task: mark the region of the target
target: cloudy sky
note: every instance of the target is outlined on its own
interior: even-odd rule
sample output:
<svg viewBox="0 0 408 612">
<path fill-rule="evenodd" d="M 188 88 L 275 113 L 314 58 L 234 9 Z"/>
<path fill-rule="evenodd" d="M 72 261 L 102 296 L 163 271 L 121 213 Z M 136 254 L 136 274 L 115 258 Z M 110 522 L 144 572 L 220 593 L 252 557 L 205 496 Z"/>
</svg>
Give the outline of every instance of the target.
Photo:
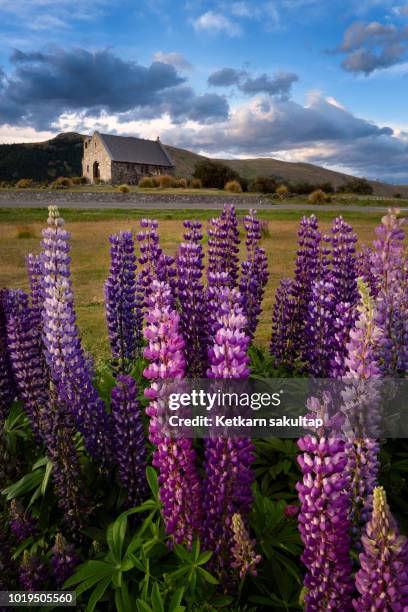
<svg viewBox="0 0 408 612">
<path fill-rule="evenodd" d="M 397 2 L 385 0 L 95 0 L 0 0 L 0 142 L 39 141 L 67 129 L 87 133 L 96 130 L 152 138 L 160 135 L 162 141 L 217 157 L 250 157 L 271 156 L 288 161 L 311 162 L 359 175 L 408 184 L 408 0 Z"/>
</svg>

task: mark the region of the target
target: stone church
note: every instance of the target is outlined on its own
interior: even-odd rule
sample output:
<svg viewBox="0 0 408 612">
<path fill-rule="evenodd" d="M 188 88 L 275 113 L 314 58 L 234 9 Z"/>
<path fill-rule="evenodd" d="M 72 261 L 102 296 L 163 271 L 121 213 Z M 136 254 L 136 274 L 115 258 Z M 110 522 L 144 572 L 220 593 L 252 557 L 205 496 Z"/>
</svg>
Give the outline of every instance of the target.
<svg viewBox="0 0 408 612">
<path fill-rule="evenodd" d="M 137 138 L 103 134 L 95 131 L 92 137 L 84 139 L 83 170 L 83 176 L 87 178 L 90 183 L 96 183 L 100 181 L 115 184 L 136 184 L 144 176 L 150 176 L 175 173 L 175 166 L 168 153 L 158 138 L 154 141 Z"/>
</svg>

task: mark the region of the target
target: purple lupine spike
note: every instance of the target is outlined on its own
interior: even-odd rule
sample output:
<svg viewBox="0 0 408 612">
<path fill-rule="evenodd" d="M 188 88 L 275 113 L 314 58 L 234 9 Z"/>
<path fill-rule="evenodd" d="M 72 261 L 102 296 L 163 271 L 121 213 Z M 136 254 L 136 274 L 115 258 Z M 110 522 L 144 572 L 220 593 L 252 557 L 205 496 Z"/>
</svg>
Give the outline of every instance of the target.
<svg viewBox="0 0 408 612">
<path fill-rule="evenodd" d="M 120 371 L 126 371 L 131 362 L 136 357 L 141 345 L 141 327 L 142 319 L 141 306 L 138 302 L 136 294 L 136 258 L 133 239 L 131 232 L 121 232 L 110 236 L 111 249 L 110 247 L 111 261 L 109 275 L 105 283 L 105 309 L 112 355 L 115 364 L 117 363 Z"/>
<path fill-rule="evenodd" d="M 228 274 L 229 280 L 229 285 L 232 287 L 236 285 L 238 277 L 239 265 L 239 238 L 238 221 L 234 207 L 225 205 L 219 217 L 211 219 L 208 230 L 208 273 L 217 273 L 224 272 Z M 211 281 L 210 275 L 207 281 Z"/>
<path fill-rule="evenodd" d="M 408 539 L 399 533 L 398 527 L 390 511 L 386 498 L 385 490 L 381 487 L 376 487 L 373 496 L 373 509 L 371 518 L 367 525 L 365 533 L 362 537 L 363 550 L 360 554 L 360 561 L 361 569 L 357 572 L 355 580 L 360 596 L 353 601 L 354 609 L 358 612 L 373 610 L 384 612 L 391 610 L 398 612 L 402 612 L 408 608 Z"/>
<path fill-rule="evenodd" d="M 331 373 L 331 358 L 337 347 L 336 346 L 334 334 L 335 298 L 335 288 L 333 283 L 323 280 L 313 282 L 312 291 L 308 308 L 306 329 L 307 329 L 308 340 L 307 347 L 304 354 L 308 364 L 307 368 L 310 373 L 317 377 L 329 377 Z"/>
<path fill-rule="evenodd" d="M 293 350 L 293 336 L 291 332 L 293 319 L 294 319 L 295 299 L 293 295 L 293 281 L 289 278 L 285 278 L 281 280 L 276 292 L 272 318 L 272 333 L 270 347 L 270 354 L 275 357 L 278 363 L 283 365 L 288 364 L 293 364 L 296 356 Z"/>
<path fill-rule="evenodd" d="M 403 228 L 406 219 L 398 219 L 395 211 L 391 211 L 383 217 L 382 222 L 376 230 L 377 238 L 374 242 L 373 269 L 378 281 L 378 293 L 376 297 L 375 311 L 375 319 L 377 324 L 382 331 L 382 341 L 378 347 L 378 359 L 382 374 L 390 376 L 402 374 L 408 371 L 408 294 L 407 290 L 408 280 L 408 266 L 404 248 L 405 234 Z"/>
<path fill-rule="evenodd" d="M 371 511 L 372 494 L 377 483 L 379 468 L 378 456 L 380 448 L 379 443 L 375 438 L 377 412 L 376 408 L 379 398 L 373 381 L 382 377 L 377 358 L 375 354 L 377 345 L 381 342 L 382 333 L 376 324 L 374 318 L 374 302 L 370 294 L 368 287 L 360 277 L 358 283 L 361 299 L 360 303 L 357 307 L 358 316 L 346 347 L 348 355 L 345 361 L 347 370 L 345 376 L 350 382 L 344 407 L 346 413 L 355 431 L 363 430 L 363 436 L 352 439 L 346 445 L 348 461 L 347 469 L 350 476 L 350 489 L 352 493 L 351 517 L 351 524 L 353 537 L 358 540 L 363 526 L 367 520 Z M 364 437 L 364 432 L 370 432 L 371 437 Z M 357 381 L 353 386 L 352 380 Z"/>
<path fill-rule="evenodd" d="M 21 585 L 24 590 L 29 592 L 36 591 L 46 590 L 45 587 L 49 577 L 49 571 L 45 561 L 35 556 L 30 554 L 28 550 L 24 550 L 23 559 L 19 569 L 19 580 Z"/>
<path fill-rule="evenodd" d="M 45 349 L 44 354 L 58 393 L 58 402 L 72 411 L 79 430 L 83 433 L 86 447 L 91 456 L 99 460 L 105 470 L 110 468 L 112 457 L 111 436 L 112 424 L 109 416 L 106 412 L 104 402 L 100 399 L 91 379 L 78 332 L 70 274 L 69 233 L 63 228 L 64 222 L 60 215 L 57 207 L 49 206 L 48 226 L 43 232 L 44 299 L 43 322 L 44 327 L 43 338 Z"/>
<path fill-rule="evenodd" d="M 33 432 L 39 441 L 42 437 L 42 416 L 48 405 L 48 378 L 42 354 L 42 345 L 41 332 L 37 324 L 37 313 L 33 312 L 29 305 L 27 294 L 21 290 L 10 290 L 8 296 L 8 310 L 7 325 L 8 347 L 19 396 L 28 415 Z"/>
<path fill-rule="evenodd" d="M 356 249 L 357 237 L 350 225 L 340 216 L 335 219 L 332 225 L 331 234 L 329 240 L 331 247 L 331 280 L 334 286 L 336 302 L 355 304 L 358 299 L 356 264 Z"/>
<path fill-rule="evenodd" d="M 114 427 L 114 450 L 119 472 L 119 478 L 127 496 L 127 504 L 128 508 L 140 505 L 146 497 L 147 491 L 146 475 L 147 457 L 139 403 L 137 397 L 137 388 L 135 380 L 130 375 L 118 375 L 116 385 L 112 391 L 111 409 Z"/>
<path fill-rule="evenodd" d="M 12 533 L 18 544 L 19 544 L 31 536 L 36 534 L 38 531 L 38 521 L 31 515 L 29 511 L 24 512 L 19 504 L 15 499 L 11 501 L 9 511 L 9 525 Z"/>
<path fill-rule="evenodd" d="M 172 288 L 174 288 L 176 271 L 174 268 L 174 259 L 170 256 L 165 255 L 159 244 L 158 224 L 157 220 L 145 219 L 141 219 L 140 224 L 142 231 L 137 234 L 140 250 L 140 255 L 138 259 L 139 265 L 139 272 L 137 276 L 137 291 L 139 302 L 146 307 L 148 298 L 151 292 L 151 285 L 153 280 L 158 280 L 162 282 L 166 282 Z"/>
<path fill-rule="evenodd" d="M 144 356 L 151 362 L 144 372 L 144 376 L 152 381 L 151 387 L 145 393 L 151 400 L 146 412 L 150 418 L 149 430 L 151 442 L 156 446 L 153 457 L 153 464 L 159 471 L 160 496 L 163 506 L 162 512 L 167 532 L 175 543 L 184 543 L 190 547 L 194 536 L 198 532 L 201 522 L 201 486 L 196 464 L 196 455 L 191 439 L 175 439 L 171 436 L 163 434 L 160 430 L 159 420 L 165 408 L 167 400 L 164 384 L 159 386 L 160 381 L 183 378 L 185 371 L 185 362 L 183 354 L 184 342 L 179 330 L 179 316 L 174 307 L 174 302 L 170 287 L 166 283 L 152 281 L 151 293 L 148 299 L 148 307 L 146 316 L 147 324 L 144 331 L 148 344 L 144 351 Z"/>
<path fill-rule="evenodd" d="M 350 610 L 353 590 L 351 561 L 349 555 L 350 546 L 349 525 L 349 509 L 350 501 L 348 476 L 345 470 L 347 459 L 345 453 L 345 445 L 344 440 L 308 435 L 297 441 L 302 454 L 297 458 L 303 474 L 303 479 L 297 485 L 301 507 L 298 519 L 299 529 L 304 548 L 301 558 L 307 570 L 304 580 L 305 590 L 305 608 L 307 612 L 314 612 L 326 610 Z"/>
<path fill-rule="evenodd" d="M 378 293 L 378 281 L 373 266 L 373 250 L 369 247 L 363 244 L 356 256 L 356 274 L 357 278 L 362 278 L 364 282 L 368 285 L 371 294 L 374 299 Z"/>
<path fill-rule="evenodd" d="M 0 289 L 0 431 L 3 420 L 7 417 L 11 405 L 16 397 L 17 391 L 12 369 L 8 347 L 6 326 L 7 324 L 7 305 L 9 293 L 7 289 Z"/>
<path fill-rule="evenodd" d="M 184 237 L 185 242 L 180 245 L 176 259 L 177 279 L 177 295 L 180 306 L 180 330 L 184 339 L 185 343 L 186 375 L 193 377 L 203 376 L 207 366 L 208 320 L 204 288 L 202 280 L 203 258 L 201 223 L 192 221 L 184 221 L 185 232 Z"/>
<path fill-rule="evenodd" d="M 240 514 L 237 513 L 232 516 L 232 526 L 234 542 L 231 551 L 233 559 L 232 566 L 239 571 L 239 575 L 242 581 L 248 573 L 256 577 L 257 573 L 256 567 L 262 559 L 262 556 L 256 554 L 254 549 L 256 541 L 250 538 L 248 532 Z"/>
<path fill-rule="evenodd" d="M 80 562 L 80 558 L 76 553 L 74 544 L 68 543 L 62 534 L 58 533 L 55 538 L 55 542 L 52 549 L 51 562 L 53 576 L 56 587 L 61 587 L 64 583 L 74 572 L 76 567 Z"/>
<path fill-rule="evenodd" d="M 231 564 L 232 516 L 238 512 L 245 522 L 253 499 L 251 489 L 254 477 L 251 465 L 254 459 L 254 448 L 250 438 L 226 438 L 216 437 L 205 440 L 205 463 L 204 500 L 206 511 L 202 529 L 202 537 L 206 548 L 215 551 L 213 563 L 225 585 L 229 582 Z M 240 294 L 236 289 L 226 288 L 220 289 L 219 308 L 217 313 L 218 327 L 214 335 L 214 343 L 209 352 L 210 366 L 207 372 L 208 378 L 246 378 L 249 374 L 247 350 L 250 338 L 244 333 L 247 323 L 242 311 Z"/>
<path fill-rule="evenodd" d="M 258 318 L 261 311 L 261 305 L 266 285 L 268 280 L 267 259 L 265 251 L 259 245 L 261 236 L 260 223 L 256 216 L 256 211 L 250 210 L 248 215 L 244 219 L 244 226 L 247 233 L 246 241 L 247 255 L 246 260 L 241 263 L 241 276 L 239 287 L 244 308 L 244 313 L 247 319 L 247 334 L 252 339 L 255 333 L 258 322 Z"/>
<path fill-rule="evenodd" d="M 42 314 L 44 298 L 43 285 L 42 287 L 43 270 L 41 256 L 29 253 L 26 259 L 26 265 L 30 288 L 30 303 L 33 319 L 38 327 L 41 328 L 42 324 Z"/>
</svg>

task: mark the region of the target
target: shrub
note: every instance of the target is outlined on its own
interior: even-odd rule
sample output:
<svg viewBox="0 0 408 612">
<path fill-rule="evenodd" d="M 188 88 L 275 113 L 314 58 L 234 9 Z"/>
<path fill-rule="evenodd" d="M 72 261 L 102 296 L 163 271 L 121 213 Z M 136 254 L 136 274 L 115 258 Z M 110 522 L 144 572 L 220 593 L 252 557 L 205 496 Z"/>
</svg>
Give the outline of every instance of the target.
<svg viewBox="0 0 408 612">
<path fill-rule="evenodd" d="M 242 192 L 242 188 L 240 183 L 236 180 L 232 180 L 227 182 L 224 188 L 224 190 L 232 193 L 240 193 Z"/>
<path fill-rule="evenodd" d="M 174 177 L 170 175 L 161 175 L 157 177 L 157 179 L 158 185 L 160 189 L 167 189 L 176 186 L 176 181 Z"/>
<path fill-rule="evenodd" d="M 262 176 L 258 176 L 249 184 L 249 189 L 251 192 L 268 193 L 275 193 L 278 184 L 275 178 Z"/>
<path fill-rule="evenodd" d="M 140 179 L 138 183 L 138 187 L 143 188 L 156 188 L 157 184 L 153 177 L 144 177 Z"/>
<path fill-rule="evenodd" d="M 188 186 L 188 182 L 186 178 L 180 178 L 175 181 L 174 187 L 179 188 L 186 189 Z"/>
<path fill-rule="evenodd" d="M 317 189 L 310 193 L 308 197 L 308 201 L 315 204 L 327 202 L 327 194 L 321 189 Z"/>
<path fill-rule="evenodd" d="M 288 187 L 286 185 L 282 184 L 276 188 L 276 192 L 277 196 L 281 199 L 283 199 L 288 195 L 289 191 Z"/>
<path fill-rule="evenodd" d="M 357 178 L 346 181 L 343 185 L 338 186 L 337 193 L 352 193 L 362 195 L 372 195 L 373 191 L 372 187 L 366 179 L 361 179 Z"/>
<path fill-rule="evenodd" d="M 117 187 L 117 190 L 122 193 L 129 193 L 130 191 L 130 187 L 126 184 L 122 184 Z"/>
<path fill-rule="evenodd" d="M 197 163 L 194 170 L 193 177 L 201 180 L 203 186 L 207 188 L 213 188 L 224 189 L 224 185 L 230 181 L 239 179 L 240 178 L 238 173 L 226 165 L 216 161 L 208 160 L 204 160 Z"/>
<path fill-rule="evenodd" d="M 6 181 L 1 181 L 0 183 L 0 187 L 1 189 L 5 189 L 10 188 L 10 183 L 9 183 Z"/>
<path fill-rule="evenodd" d="M 202 182 L 200 179 L 196 178 L 192 178 L 190 181 L 189 186 L 190 188 L 195 189 L 201 189 L 202 187 Z"/>
<path fill-rule="evenodd" d="M 53 189 L 66 189 L 72 187 L 73 185 L 71 178 L 65 177 L 58 177 L 56 180 L 51 183 L 50 187 Z"/>
<path fill-rule="evenodd" d="M 33 181 L 32 179 L 28 179 L 22 178 L 24 179 L 20 179 L 16 184 L 16 187 L 19 189 L 31 188 L 33 185 Z"/>
<path fill-rule="evenodd" d="M 401 193 L 394 193 L 393 195 L 393 199 L 394 198 L 400 199 L 402 197 Z"/>
<path fill-rule="evenodd" d="M 86 177 L 82 176 L 76 176 L 71 178 L 72 184 L 77 186 L 79 185 L 83 185 L 87 183 L 87 181 Z"/>
</svg>

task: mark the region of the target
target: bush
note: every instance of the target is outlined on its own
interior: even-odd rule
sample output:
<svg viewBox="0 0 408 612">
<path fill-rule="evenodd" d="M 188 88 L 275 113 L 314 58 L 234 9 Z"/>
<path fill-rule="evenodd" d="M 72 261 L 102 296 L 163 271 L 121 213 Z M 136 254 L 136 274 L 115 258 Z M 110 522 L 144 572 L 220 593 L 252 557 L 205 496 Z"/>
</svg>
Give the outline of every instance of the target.
<svg viewBox="0 0 408 612">
<path fill-rule="evenodd" d="M 393 199 L 394 198 L 400 199 L 402 197 L 401 193 L 394 193 L 393 195 Z"/>
<path fill-rule="evenodd" d="M 201 189 L 202 187 L 202 182 L 200 179 L 196 178 L 192 178 L 190 181 L 189 186 L 190 188 L 195 189 Z"/>
<path fill-rule="evenodd" d="M 338 193 L 352 193 L 362 195 L 372 195 L 373 191 L 372 187 L 366 179 L 360 179 L 352 179 L 339 186 L 337 190 Z"/>
<path fill-rule="evenodd" d="M 251 192 L 268 193 L 275 193 L 276 189 L 278 186 L 277 180 L 272 177 L 258 176 L 249 184 L 249 189 Z"/>
<path fill-rule="evenodd" d="M 204 160 L 197 163 L 194 170 L 193 177 L 201 180 L 203 187 L 208 188 L 224 189 L 225 184 L 230 181 L 237 180 L 240 178 L 238 173 L 224 164 L 210 160 Z"/>
<path fill-rule="evenodd" d="M 130 187 L 126 184 L 122 184 L 117 187 L 117 190 L 122 193 L 129 193 L 130 191 Z"/>
<path fill-rule="evenodd" d="M 33 185 L 34 184 L 32 179 L 23 179 L 25 178 L 21 179 L 16 183 L 16 187 L 19 189 L 22 189 L 31 188 Z"/>
<path fill-rule="evenodd" d="M 302 181 L 290 185 L 290 191 L 297 194 L 302 195 L 308 195 L 315 191 L 320 190 L 324 191 L 326 194 L 330 193 L 334 193 L 333 185 L 329 182 L 319 183 L 311 183 L 306 181 Z"/>
<path fill-rule="evenodd" d="M 72 184 L 77 186 L 79 185 L 83 185 L 87 183 L 87 181 L 86 177 L 82 176 L 76 176 L 71 178 Z"/>
<path fill-rule="evenodd" d="M 143 188 L 155 188 L 158 186 L 156 181 L 151 177 L 144 177 L 140 179 L 138 183 L 138 187 Z"/>
<path fill-rule="evenodd" d="M 276 192 L 277 196 L 281 199 L 283 199 L 288 195 L 289 191 L 288 187 L 286 185 L 282 184 L 276 188 Z"/>
<path fill-rule="evenodd" d="M 6 189 L 11 187 L 10 183 L 9 183 L 6 181 L 1 181 L 0 184 L 0 188 L 2 189 Z"/>
<path fill-rule="evenodd" d="M 176 186 L 176 180 L 173 176 L 169 175 L 161 175 L 157 177 L 157 179 L 158 185 L 160 189 L 168 189 Z"/>
<path fill-rule="evenodd" d="M 240 183 L 236 180 L 232 180 L 232 181 L 227 182 L 223 190 L 233 193 L 240 193 L 242 192 L 242 188 Z"/>
<path fill-rule="evenodd" d="M 327 194 L 321 189 L 317 189 L 310 193 L 308 197 L 308 201 L 311 203 L 315 204 L 327 202 L 328 200 Z"/>
<path fill-rule="evenodd" d="M 51 183 L 50 187 L 53 189 L 66 189 L 72 187 L 73 185 L 71 178 L 65 177 L 60 177 Z"/>
<path fill-rule="evenodd" d="M 175 181 L 174 187 L 179 188 L 186 189 L 188 186 L 188 182 L 186 178 L 180 178 L 176 180 Z"/>
</svg>

